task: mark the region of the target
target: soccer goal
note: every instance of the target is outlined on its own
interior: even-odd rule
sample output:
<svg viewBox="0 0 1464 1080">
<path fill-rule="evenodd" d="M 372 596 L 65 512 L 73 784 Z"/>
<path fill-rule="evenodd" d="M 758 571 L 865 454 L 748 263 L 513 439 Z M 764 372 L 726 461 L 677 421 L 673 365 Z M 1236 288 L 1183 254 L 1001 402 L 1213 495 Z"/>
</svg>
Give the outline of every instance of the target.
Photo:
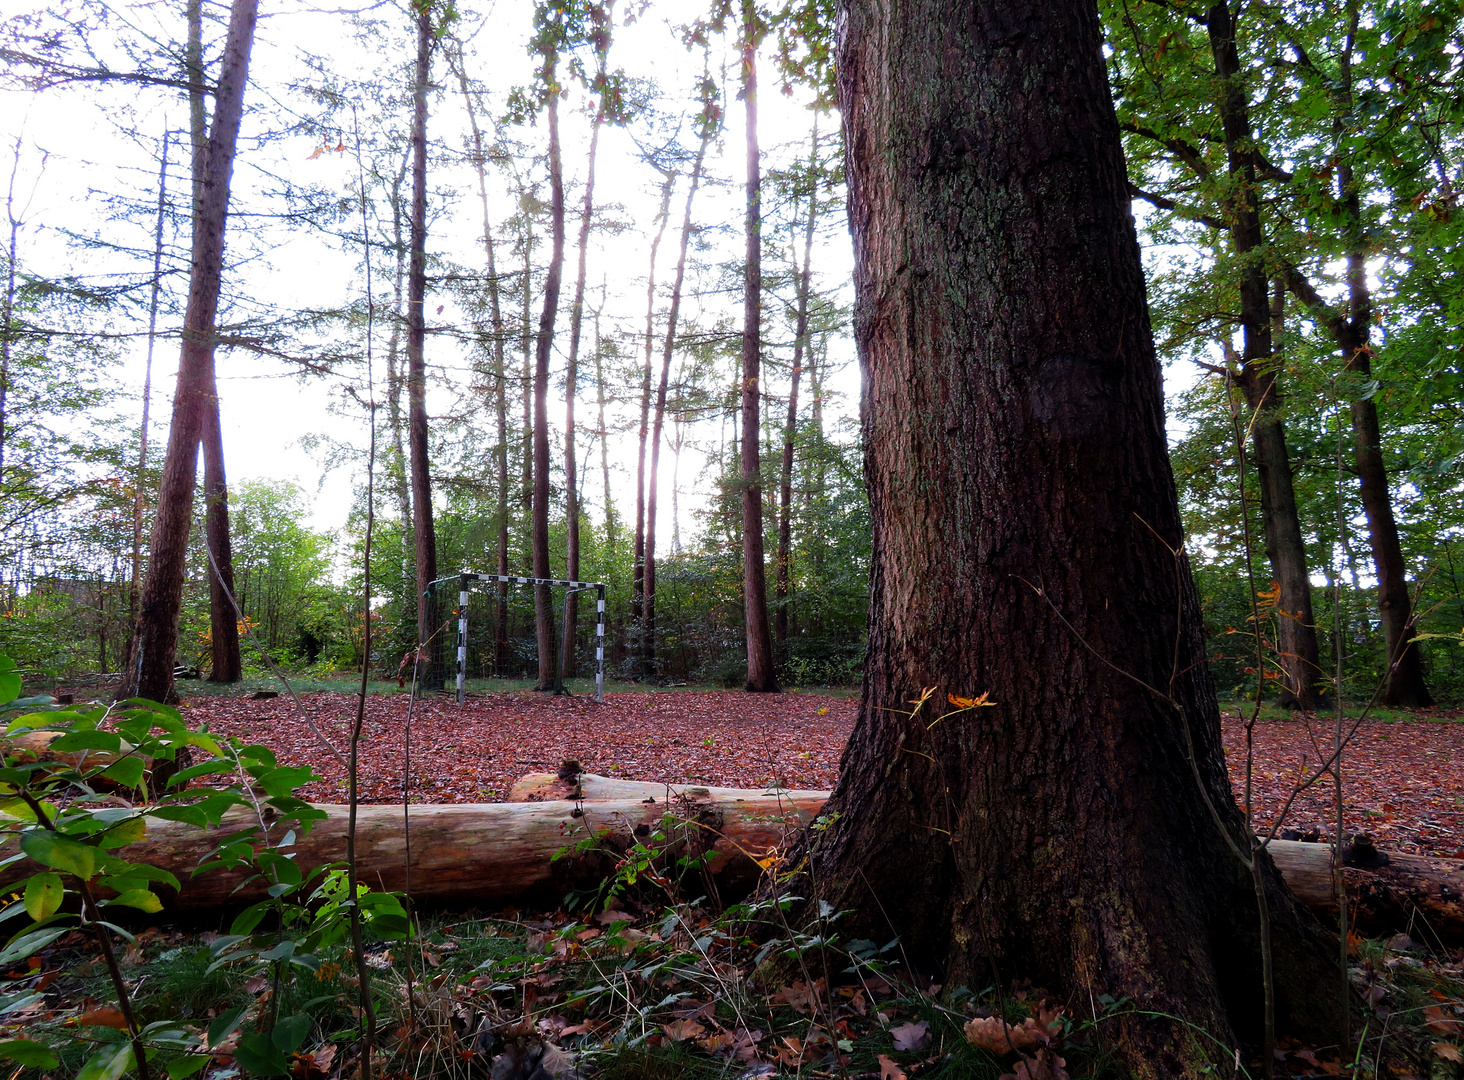
<svg viewBox="0 0 1464 1080">
<path fill-rule="evenodd" d="M 563 621 L 556 630 L 556 643 L 561 638 L 563 626 L 568 624 L 575 595 L 591 591 L 596 593 L 595 654 L 595 701 L 604 701 L 604 643 L 606 583 L 585 582 L 469 572 L 463 573 L 435 580 L 428 585 L 429 598 L 440 588 L 456 582 L 458 588 L 455 687 L 457 704 L 463 704 L 468 665 L 469 611 L 472 588 L 476 586 L 499 585 L 532 587 L 542 585 L 564 589 Z M 568 658 L 560 647 L 558 659 L 558 685 L 562 687 L 565 680 Z"/>
</svg>

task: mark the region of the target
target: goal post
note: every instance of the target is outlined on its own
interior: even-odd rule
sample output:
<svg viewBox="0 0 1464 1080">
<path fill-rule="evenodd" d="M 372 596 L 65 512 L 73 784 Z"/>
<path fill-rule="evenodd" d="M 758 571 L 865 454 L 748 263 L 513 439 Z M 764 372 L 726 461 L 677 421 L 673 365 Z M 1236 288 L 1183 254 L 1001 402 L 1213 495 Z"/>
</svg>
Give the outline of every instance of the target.
<svg viewBox="0 0 1464 1080">
<path fill-rule="evenodd" d="M 595 700 L 602 703 L 604 699 L 604 640 L 606 583 L 586 582 L 470 572 L 463 573 L 435 580 L 429 584 L 427 592 L 429 596 L 440 586 L 455 582 L 458 588 L 456 670 L 455 677 L 456 702 L 460 705 L 464 703 L 466 678 L 469 620 L 469 602 L 474 584 L 504 584 L 512 586 L 546 586 L 565 589 L 564 625 L 568 624 L 571 606 L 577 593 L 592 591 L 596 592 L 597 610 L 595 633 Z M 558 659 L 557 683 L 563 687 L 568 659 L 561 647 Z"/>
</svg>

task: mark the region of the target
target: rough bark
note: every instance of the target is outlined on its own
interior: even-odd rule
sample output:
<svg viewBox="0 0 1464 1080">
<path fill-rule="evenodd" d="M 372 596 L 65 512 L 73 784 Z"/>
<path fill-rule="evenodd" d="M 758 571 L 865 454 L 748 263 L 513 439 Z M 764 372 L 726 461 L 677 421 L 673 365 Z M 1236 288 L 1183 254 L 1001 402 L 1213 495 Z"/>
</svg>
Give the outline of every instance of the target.
<svg viewBox="0 0 1464 1080">
<path fill-rule="evenodd" d="M 549 553 L 550 462 L 547 406 L 551 353 L 560 294 L 565 242 L 565 209 L 562 162 L 558 121 L 558 96 L 554 55 L 551 51 L 546 58 L 544 70 L 545 85 L 550 88 L 546 109 L 549 140 L 549 171 L 551 198 L 551 256 L 547 270 L 535 352 L 533 439 L 533 487 L 531 532 L 533 572 L 537 578 L 552 578 Z M 553 599 L 549 585 L 534 586 L 538 667 L 536 691 L 559 690 Z"/>
<path fill-rule="evenodd" d="M 1209 1067 L 1232 1069 L 1234 1048 L 1261 1033 L 1260 939 L 1253 882 L 1220 836 L 1245 837 L 1224 766 L 1218 715 L 1187 561 L 1165 437 L 1162 390 L 1096 9 L 1084 0 L 1034 6 L 1010 2 L 844 0 L 838 65 L 855 254 L 856 332 L 865 390 L 863 421 L 873 534 L 869 638 L 860 711 L 827 812 L 834 824 L 810 843 L 809 895 L 850 911 L 840 931 L 898 932 L 911 962 L 958 986 L 1032 978 L 1084 1013 L 1104 994 L 1130 999 L 1137 1010 L 1103 1026 L 1123 1065 L 1139 1076 L 1199 1076 Z M 1338 976 L 1326 936 L 1263 857 L 1283 1030 L 1334 1036 L 1336 996 L 1318 1002 L 1315 987 Z"/>
<path fill-rule="evenodd" d="M 741 349 L 742 369 L 741 391 L 742 432 L 740 452 L 744 609 L 747 664 L 747 692 L 778 692 L 767 601 L 759 430 L 761 413 L 761 177 L 757 119 L 757 18 L 754 0 L 743 0 L 742 82 L 746 119 L 746 248 L 744 273 L 744 326 Z"/>
<path fill-rule="evenodd" d="M 150 557 L 132 655 L 137 657 L 136 683 L 129 688 L 138 696 L 163 701 L 173 696 L 173 667 L 196 479 L 197 456 L 212 386 L 212 359 L 222 271 L 224 238 L 231 177 L 257 11 L 257 0 L 236 0 L 232 6 L 203 175 L 203 193 L 193 232 L 189 291 L 169 438 L 150 546 Z"/>
<path fill-rule="evenodd" d="M 427 156 L 426 147 L 427 101 L 434 36 L 429 5 L 421 4 L 416 10 L 417 44 L 413 89 L 412 154 L 412 190 L 410 211 L 406 349 L 408 374 L 408 447 L 416 576 L 418 644 L 426 642 L 433 632 L 431 604 L 426 594 L 429 584 L 437 578 L 436 539 L 431 486 L 425 364 L 426 210 Z"/>
<path fill-rule="evenodd" d="M 1324 700 L 1317 686 L 1322 674 L 1304 539 L 1300 525 L 1280 410 L 1279 361 L 1274 354 L 1268 298 L 1269 279 L 1263 260 L 1264 237 L 1258 202 L 1256 156 L 1235 34 L 1234 18 L 1226 0 L 1220 0 L 1207 11 L 1205 19 L 1220 89 L 1218 101 L 1234 193 L 1229 208 L 1230 235 L 1238 259 L 1243 352 L 1238 380 L 1252 414 L 1250 425 L 1258 474 L 1266 550 L 1280 591 L 1277 607 L 1277 648 L 1282 675 L 1281 704 L 1312 711 Z"/>
<path fill-rule="evenodd" d="M 791 577 L 791 517 L 793 468 L 795 447 L 799 388 L 807 340 L 811 286 L 811 257 L 818 210 L 818 119 L 816 114 L 812 132 L 808 171 L 808 205 L 806 213 L 802 264 L 801 271 L 796 268 L 798 285 L 794 351 L 791 374 L 791 385 L 783 436 L 775 590 L 776 601 L 774 637 L 780 661 L 787 661 L 786 646 L 790 615 Z"/>
<path fill-rule="evenodd" d="M 212 562 L 208 569 L 211 661 L 210 682 L 233 683 L 242 679 L 238 621 L 231 598 L 234 586 L 226 475 L 214 351 L 210 346 L 207 377 L 211 385 L 205 401 L 206 413 L 200 434 L 204 461 L 205 535 Z M 196 224 L 201 218 L 204 189 L 204 170 L 208 148 L 206 124 L 204 74 L 202 62 L 202 0 L 188 0 L 187 9 L 188 38 L 185 48 L 185 73 L 189 86 L 192 188 L 192 218 Z"/>
<path fill-rule="evenodd" d="M 703 116 L 701 137 L 692 170 L 684 209 L 677 261 L 670 299 L 650 434 L 650 460 L 646 499 L 644 549 L 644 598 L 642 663 L 647 674 L 656 673 L 656 532 L 658 507 L 659 463 L 668 393 L 670 367 L 673 356 L 692 224 L 693 205 L 700 183 L 708 145 L 716 127 L 709 117 Z"/>
</svg>

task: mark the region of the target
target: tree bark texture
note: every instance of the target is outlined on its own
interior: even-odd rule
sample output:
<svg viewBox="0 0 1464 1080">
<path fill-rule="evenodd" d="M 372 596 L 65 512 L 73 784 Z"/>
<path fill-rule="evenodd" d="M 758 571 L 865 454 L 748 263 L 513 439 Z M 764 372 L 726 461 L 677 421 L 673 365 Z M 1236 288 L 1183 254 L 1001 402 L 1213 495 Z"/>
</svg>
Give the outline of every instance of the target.
<svg viewBox="0 0 1464 1080">
<path fill-rule="evenodd" d="M 1427 707 L 1434 703 L 1424 677 L 1421 652 L 1414 640 L 1412 600 L 1382 452 L 1380 423 L 1373 393 L 1351 402 L 1355 465 L 1378 585 L 1379 610 L 1391 665 L 1382 701 L 1389 707 Z M 1366 264 L 1366 240 L 1361 234 L 1361 206 L 1350 163 L 1341 162 L 1338 169 L 1341 204 L 1357 237 L 1348 258 L 1348 313 L 1331 324 L 1347 369 L 1364 383 L 1371 377 L 1370 330 L 1373 314 Z"/>
<path fill-rule="evenodd" d="M 551 256 L 547 271 L 536 345 L 534 377 L 533 463 L 534 475 L 531 532 L 534 577 L 552 578 L 549 551 L 550 458 L 547 405 L 551 354 L 561 287 L 565 242 L 565 207 L 562 162 L 558 120 L 558 94 L 553 53 L 546 60 L 544 78 L 550 90 L 546 109 L 549 138 L 549 171 L 551 198 Z M 554 631 L 555 617 L 551 587 L 539 584 L 534 588 L 538 667 L 537 691 L 558 690 L 557 644 Z"/>
<path fill-rule="evenodd" d="M 1123 1064 L 1139 1076 L 1197 1076 L 1210 1066 L 1232 1069 L 1234 1048 L 1262 1032 L 1260 940 L 1253 883 L 1218 831 L 1244 841 L 1246 825 L 1229 789 L 1196 597 L 1190 579 L 1165 438 L 1162 390 L 1095 5 L 1079 0 L 1032 6 L 1005 0 L 843 0 L 838 65 L 855 260 L 856 332 L 865 390 L 863 422 L 873 533 L 869 634 L 861 708 L 827 812 L 835 822 L 810 843 L 809 895 L 852 911 L 841 931 L 898 932 L 913 965 L 940 972 L 947 985 L 982 985 L 1026 977 L 1063 995 L 1080 1014 L 1104 994 L 1131 999 L 1137 1010 L 1104 1027 Z M 1263 869 L 1285 1029 L 1333 1036 L 1335 1001 L 1317 1002 L 1314 988 L 1338 975 L 1327 938 L 1267 861 Z"/>
<path fill-rule="evenodd" d="M 1205 16 L 1219 87 L 1219 110 L 1223 124 L 1229 174 L 1235 190 L 1228 213 L 1232 243 L 1240 263 L 1239 287 L 1243 344 L 1239 382 L 1251 411 L 1251 430 L 1258 473 L 1266 550 L 1280 590 L 1277 608 L 1277 652 L 1282 675 L 1281 704 L 1314 711 L 1324 699 L 1317 686 L 1322 674 L 1304 539 L 1301 529 L 1280 412 L 1279 362 L 1274 354 L 1268 293 L 1269 278 L 1262 257 L 1265 243 L 1257 195 L 1255 151 L 1244 82 L 1237 49 L 1234 18 L 1226 0 L 1218 0 Z"/>
<path fill-rule="evenodd" d="M 818 126 L 816 114 L 814 121 L 809 160 L 809 188 L 804 237 L 802 266 L 798 274 L 797 308 L 790 390 L 783 437 L 775 589 L 776 602 L 774 636 L 780 660 L 785 662 L 790 613 L 792 547 L 791 542 L 792 486 L 799 388 L 807 342 L 811 285 L 811 255 L 817 220 Z"/>
<path fill-rule="evenodd" d="M 426 642 L 433 633 L 431 604 L 425 593 L 437 574 L 435 526 L 431 487 L 429 433 L 426 399 L 425 330 L 427 162 L 426 138 L 427 100 L 434 35 L 429 4 L 416 6 L 417 44 L 413 91 L 412 152 L 412 191 L 410 212 L 406 350 L 408 373 L 408 449 L 413 515 L 412 519 L 416 576 L 418 643 Z"/>
<path fill-rule="evenodd" d="M 778 692 L 767 601 L 760 450 L 761 384 L 761 176 L 757 118 L 757 18 L 754 0 L 743 0 L 742 82 L 746 119 L 746 245 L 744 276 L 744 326 L 741 349 L 742 375 L 740 392 L 742 428 L 740 455 L 744 609 L 747 664 L 747 692 Z"/>
<path fill-rule="evenodd" d="M 257 0 L 235 0 L 232 6 L 203 175 L 203 192 L 193 232 L 189 291 L 169 438 L 150 545 L 150 556 L 133 654 L 138 659 L 135 695 L 161 701 L 173 697 L 173 669 L 195 487 L 198 450 L 212 390 L 212 359 L 223 262 L 223 251 L 231 177 L 257 14 Z"/>
<path fill-rule="evenodd" d="M 643 664 L 647 674 L 654 675 L 656 671 L 656 532 L 658 509 L 659 463 L 668 393 L 670 368 L 673 356 L 692 224 L 693 203 L 700 184 L 708 144 L 717 127 L 705 114 L 702 119 L 702 132 L 692 170 L 684 210 L 678 254 L 663 344 L 650 439 L 650 461 L 646 500 L 644 562 Z"/>
<path fill-rule="evenodd" d="M 238 620 L 230 595 L 235 592 L 226 475 L 216 374 L 216 358 L 211 345 L 208 360 L 209 389 L 201 435 L 202 452 L 204 460 L 205 535 L 212 562 L 208 568 L 210 606 L 211 682 L 233 683 L 242 680 Z M 205 81 L 202 54 L 202 0 L 189 0 L 186 12 L 188 36 L 185 48 L 186 75 L 189 84 L 192 190 L 192 218 L 195 223 L 201 220 L 208 141 L 206 126 Z"/>
</svg>

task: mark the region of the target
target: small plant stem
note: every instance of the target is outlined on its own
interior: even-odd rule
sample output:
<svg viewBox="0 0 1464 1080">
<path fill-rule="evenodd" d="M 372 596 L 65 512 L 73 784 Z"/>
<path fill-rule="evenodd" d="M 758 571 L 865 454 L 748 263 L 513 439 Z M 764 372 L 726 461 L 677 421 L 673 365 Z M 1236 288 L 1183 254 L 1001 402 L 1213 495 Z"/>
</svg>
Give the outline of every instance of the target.
<svg viewBox="0 0 1464 1080">
<path fill-rule="evenodd" d="M 77 878 L 84 907 L 101 950 L 118 998 L 119 1008 L 123 1015 L 133 1050 L 139 1080 L 151 1080 L 139 1027 L 134 1012 L 129 993 L 106 928 L 102 923 L 99 908 L 88 881 Z"/>
<path fill-rule="evenodd" d="M 357 966 L 359 1000 L 362 1017 L 362 1037 L 361 1080 L 372 1080 L 372 1054 L 375 1042 L 375 1017 L 371 999 L 369 967 L 366 963 L 357 885 L 356 838 L 359 797 L 358 773 L 359 743 L 363 728 L 371 658 L 371 552 L 374 528 L 374 474 L 376 451 L 374 384 L 372 365 L 374 317 L 366 188 L 360 154 L 359 121 L 354 103 L 352 107 L 363 235 L 367 310 L 366 343 L 367 409 L 369 428 L 366 486 L 366 523 L 363 554 L 363 599 L 364 613 L 362 666 L 356 713 L 349 743 L 348 781 L 347 876 L 351 938 Z"/>
<path fill-rule="evenodd" d="M 1348 950 L 1349 929 L 1343 853 L 1344 834 L 1342 760 L 1344 741 L 1344 667 L 1345 645 L 1342 634 L 1342 574 L 1334 574 L 1334 596 L 1333 629 L 1336 668 L 1335 685 L 1333 766 L 1335 817 L 1334 885 L 1338 899 L 1338 910 L 1342 1009 L 1339 1047 L 1345 1048 L 1350 1040 L 1350 992 Z M 1337 522 L 1339 541 L 1345 535 L 1346 521 L 1342 475 L 1343 436 L 1340 401 L 1336 409 L 1338 428 L 1336 470 L 1337 484 Z"/>
</svg>

